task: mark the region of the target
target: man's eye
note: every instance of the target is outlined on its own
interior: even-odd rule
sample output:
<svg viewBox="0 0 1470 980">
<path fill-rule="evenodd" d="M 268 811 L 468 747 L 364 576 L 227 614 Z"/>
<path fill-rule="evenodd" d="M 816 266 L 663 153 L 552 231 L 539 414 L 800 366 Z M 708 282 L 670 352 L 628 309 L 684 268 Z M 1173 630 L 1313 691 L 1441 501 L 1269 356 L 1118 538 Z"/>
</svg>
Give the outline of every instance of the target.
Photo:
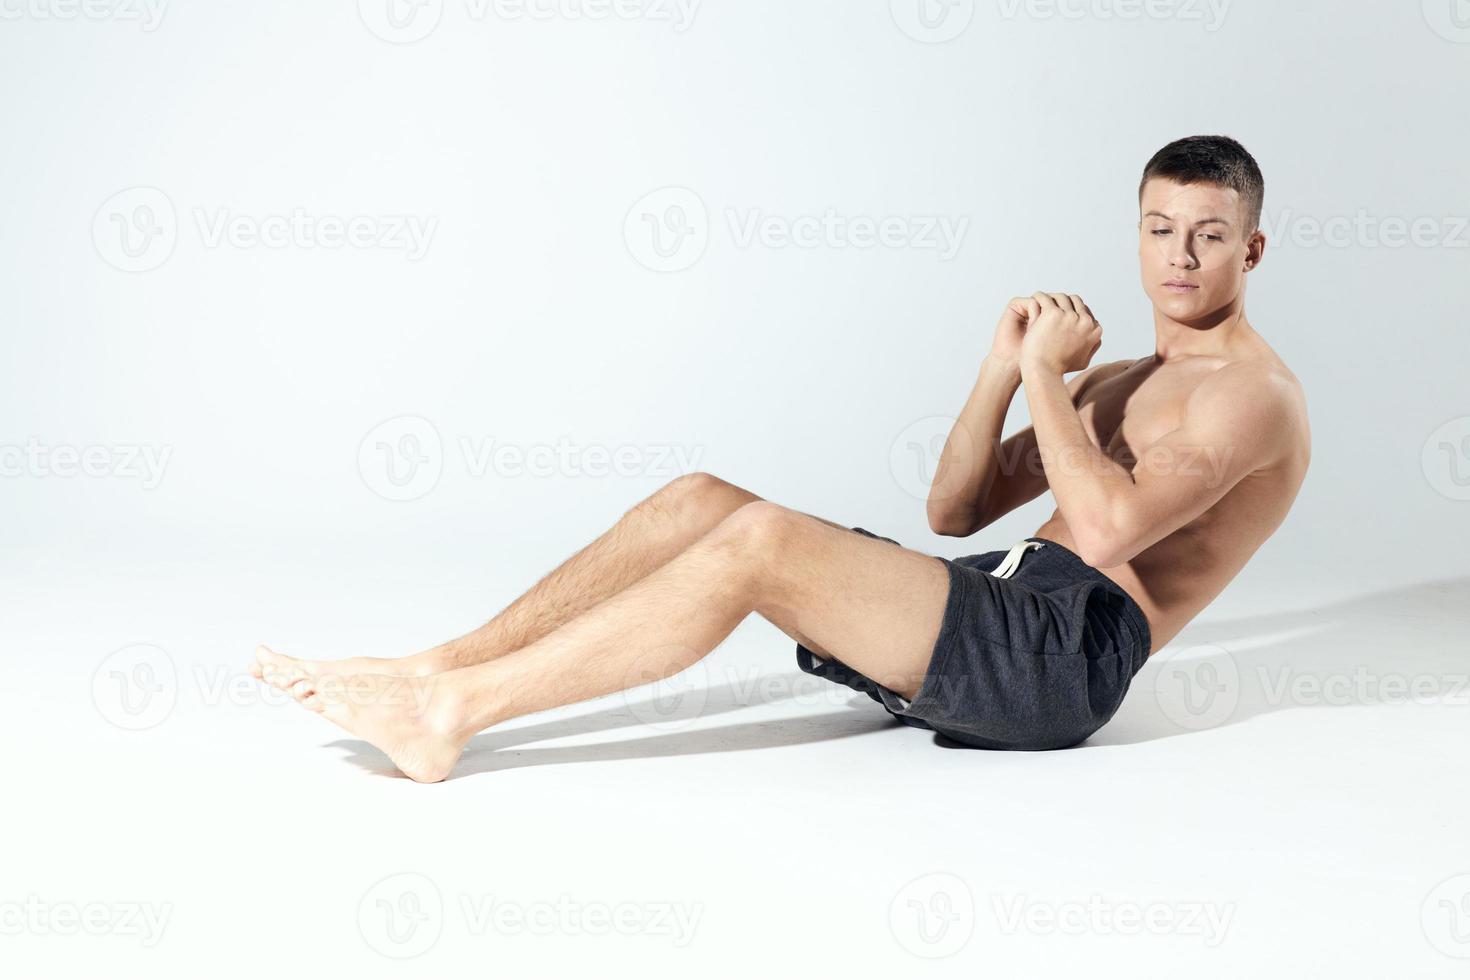
<svg viewBox="0 0 1470 980">
<path fill-rule="evenodd" d="M 1223 236 L 1210 234 L 1202 236 L 1209 240 L 1216 241 L 1223 241 Z"/>
<path fill-rule="evenodd" d="M 1157 236 L 1162 235 L 1166 235 L 1171 233 L 1171 229 L 1156 229 L 1152 231 L 1153 235 Z"/>
</svg>

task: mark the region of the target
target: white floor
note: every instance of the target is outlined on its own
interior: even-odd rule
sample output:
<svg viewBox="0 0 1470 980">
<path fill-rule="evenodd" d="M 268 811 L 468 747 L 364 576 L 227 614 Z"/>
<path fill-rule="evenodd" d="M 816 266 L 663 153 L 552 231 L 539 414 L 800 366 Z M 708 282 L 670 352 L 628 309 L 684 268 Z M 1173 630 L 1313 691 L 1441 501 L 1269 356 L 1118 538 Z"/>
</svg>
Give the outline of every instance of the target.
<svg viewBox="0 0 1470 980">
<path fill-rule="evenodd" d="M 714 656 L 672 683 L 529 718 L 478 737 L 450 782 L 423 787 L 396 776 L 380 753 L 255 686 L 241 671 L 257 639 L 306 653 L 402 652 L 462 630 L 492 609 L 485 577 L 355 565 L 277 570 L 262 564 L 222 578 L 212 565 L 102 566 L 88 575 L 42 562 L 6 584 L 6 664 L 0 723 L 9 753 L 0 916 L 0 969 L 6 977 L 327 975 L 477 977 L 824 975 L 853 976 L 1161 976 L 1188 969 L 1190 977 L 1287 976 L 1463 976 L 1470 956 L 1470 835 L 1465 834 L 1469 578 L 1380 591 L 1357 581 L 1268 582 L 1231 592 L 1142 671 L 1118 717 L 1082 748 L 1034 755 L 954 749 L 890 720 L 873 702 L 798 672 L 789 641 L 760 619 L 748 620 Z M 1338 597 L 1293 604 L 1289 595 Z"/>
</svg>

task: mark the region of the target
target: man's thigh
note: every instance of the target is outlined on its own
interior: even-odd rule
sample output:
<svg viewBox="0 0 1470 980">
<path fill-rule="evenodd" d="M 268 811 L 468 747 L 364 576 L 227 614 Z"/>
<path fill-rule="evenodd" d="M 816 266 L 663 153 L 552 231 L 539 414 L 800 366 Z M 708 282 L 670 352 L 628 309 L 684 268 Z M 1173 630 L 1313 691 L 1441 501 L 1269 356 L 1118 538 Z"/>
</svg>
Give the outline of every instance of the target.
<svg viewBox="0 0 1470 980">
<path fill-rule="evenodd" d="M 793 639 L 826 659 L 834 659 L 912 700 L 921 686 L 940 631 L 949 593 L 949 572 L 941 559 L 866 536 L 816 517 L 763 502 L 766 523 L 779 525 L 779 532 L 768 536 L 769 548 L 761 563 L 755 610 Z"/>
</svg>

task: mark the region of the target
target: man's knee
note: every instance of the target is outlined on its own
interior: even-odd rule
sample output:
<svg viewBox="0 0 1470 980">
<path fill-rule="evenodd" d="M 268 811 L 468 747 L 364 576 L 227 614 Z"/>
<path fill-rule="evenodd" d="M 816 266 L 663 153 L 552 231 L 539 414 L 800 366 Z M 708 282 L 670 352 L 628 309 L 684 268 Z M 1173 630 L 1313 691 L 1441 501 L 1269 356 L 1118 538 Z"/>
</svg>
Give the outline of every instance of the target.
<svg viewBox="0 0 1470 980">
<path fill-rule="evenodd" d="M 764 499 L 758 499 L 740 506 L 726 517 L 716 529 L 716 537 L 720 543 L 759 557 L 767 557 L 780 553 L 783 547 L 804 530 L 811 520 L 806 515 Z"/>
<path fill-rule="evenodd" d="M 725 517 L 743 505 L 760 500 L 758 496 L 707 472 L 696 471 L 679 476 L 665 485 L 660 495 L 673 502 L 677 507 L 717 521 Z"/>
</svg>

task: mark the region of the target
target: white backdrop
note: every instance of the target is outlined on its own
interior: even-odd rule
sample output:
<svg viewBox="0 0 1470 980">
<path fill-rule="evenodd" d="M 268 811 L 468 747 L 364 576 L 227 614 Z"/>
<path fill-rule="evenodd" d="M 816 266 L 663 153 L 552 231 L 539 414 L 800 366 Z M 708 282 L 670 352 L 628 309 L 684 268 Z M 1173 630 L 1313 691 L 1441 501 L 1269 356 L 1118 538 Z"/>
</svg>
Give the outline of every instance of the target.
<svg viewBox="0 0 1470 980">
<path fill-rule="evenodd" d="M 1416 3 L 1124 0 L 820 0 L 417 1 L 1 0 L 0 300 L 5 343 L 0 382 L 8 742 L 33 740 L 30 684 L 51 670 L 81 691 L 108 651 L 146 641 L 184 663 L 239 664 L 258 640 L 305 653 L 406 653 L 473 626 L 671 477 L 702 468 L 780 502 L 947 556 L 995 549 L 1033 532 L 1054 505 L 1047 495 L 965 542 L 936 537 L 924 525 L 923 493 L 948 420 L 962 405 L 1006 298 L 1042 289 L 1081 293 L 1107 326 L 1100 359 L 1149 354 L 1153 327 L 1136 264 L 1137 176 L 1153 151 L 1180 135 L 1223 132 L 1242 140 L 1265 171 L 1267 253 L 1249 280 L 1249 318 L 1303 381 L 1313 426 L 1314 464 L 1288 521 L 1207 614 L 1305 614 L 1418 583 L 1463 579 L 1470 489 L 1467 137 L 1457 115 L 1470 75 L 1470 29 L 1449 0 Z M 59 735 L 92 765 L 86 726 Z M 790 644 L 772 630 L 759 635 L 784 664 Z M 1018 396 L 1007 431 L 1028 421 Z"/>
</svg>

